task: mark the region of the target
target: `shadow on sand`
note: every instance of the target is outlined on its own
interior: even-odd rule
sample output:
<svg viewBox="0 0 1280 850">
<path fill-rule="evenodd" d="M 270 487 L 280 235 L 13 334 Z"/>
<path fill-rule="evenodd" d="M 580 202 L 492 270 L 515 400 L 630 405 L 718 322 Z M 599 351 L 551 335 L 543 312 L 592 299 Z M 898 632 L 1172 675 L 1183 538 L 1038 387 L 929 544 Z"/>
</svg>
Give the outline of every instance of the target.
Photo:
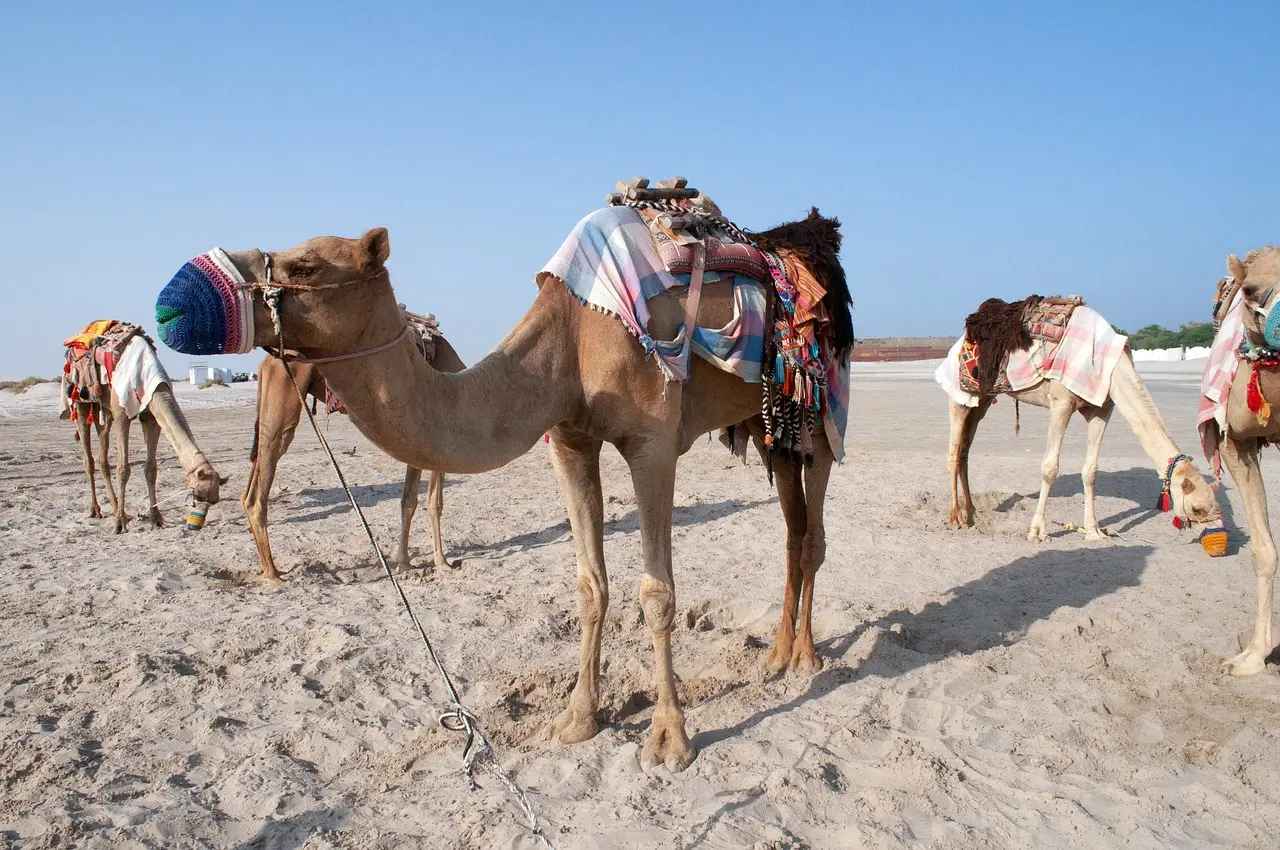
<svg viewBox="0 0 1280 850">
<path fill-rule="evenodd" d="M 918 613 L 898 609 L 876 620 L 861 623 L 848 632 L 819 642 L 816 649 L 824 659 L 841 658 L 869 629 L 881 631 L 867 659 L 858 668 L 828 667 L 813 677 L 806 691 L 785 703 L 766 708 L 729 727 L 697 733 L 693 741 L 699 749 L 744 732 L 769 717 L 790 711 L 800 704 L 822 697 L 858 678 L 877 676 L 890 679 L 954 654 L 970 654 L 1018 643 L 1032 624 L 1048 617 L 1061 608 L 1080 608 L 1119 589 L 1138 585 L 1152 546 L 1119 546 L 1086 550 L 1046 551 L 1015 560 L 953 590 L 946 602 L 931 603 Z M 889 653 L 893 658 L 879 657 L 887 641 L 910 651 Z M 899 635 L 888 631 L 893 625 L 902 627 Z"/>
<path fill-rule="evenodd" d="M 1144 467 L 1134 467 L 1124 470 L 1111 472 L 1099 470 L 1095 482 L 1095 492 L 1099 495 L 1133 500 L 1134 506 L 1108 517 L 1099 517 L 1100 526 L 1125 534 L 1155 514 L 1155 506 L 1160 494 L 1160 480 L 1151 469 Z M 1221 488 L 1216 496 L 1228 534 L 1228 555 L 1235 554 L 1247 535 L 1247 531 L 1236 524 L 1232 507 Z M 1061 475 L 1054 483 L 1050 495 L 1050 499 L 1072 497 L 1084 494 L 1081 474 Z M 996 511 L 1007 512 L 1025 500 L 1033 508 L 1039 496 L 1039 489 L 1027 494 L 1018 493 L 1007 498 L 996 507 Z M 1072 532 L 1058 531 L 1050 536 L 1061 536 Z M 1054 509 L 1051 502 L 1046 515 Z"/>
</svg>

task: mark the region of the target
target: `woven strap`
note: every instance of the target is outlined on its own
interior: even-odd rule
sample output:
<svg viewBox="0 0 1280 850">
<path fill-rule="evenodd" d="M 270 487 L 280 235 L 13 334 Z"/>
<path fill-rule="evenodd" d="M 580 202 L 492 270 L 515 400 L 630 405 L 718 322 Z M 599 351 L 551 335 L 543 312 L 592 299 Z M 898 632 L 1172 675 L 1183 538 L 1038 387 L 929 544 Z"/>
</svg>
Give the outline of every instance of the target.
<svg viewBox="0 0 1280 850">
<path fill-rule="evenodd" d="M 696 328 L 706 260 L 706 247 L 701 241 L 692 245 L 693 253 L 693 261 L 686 305 L 685 326 L 685 338 L 680 362 L 686 364 L 686 374 L 690 374 L 692 370 L 689 360 L 693 336 Z"/>
</svg>

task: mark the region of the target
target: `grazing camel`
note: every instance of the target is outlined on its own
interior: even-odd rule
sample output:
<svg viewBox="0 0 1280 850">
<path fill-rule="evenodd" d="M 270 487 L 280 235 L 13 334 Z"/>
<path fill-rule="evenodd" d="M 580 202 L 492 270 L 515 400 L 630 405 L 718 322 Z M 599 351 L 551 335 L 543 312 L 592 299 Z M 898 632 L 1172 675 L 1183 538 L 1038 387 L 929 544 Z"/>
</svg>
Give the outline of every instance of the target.
<svg viewBox="0 0 1280 850">
<path fill-rule="evenodd" d="M 567 706 L 548 731 L 566 744 L 596 735 L 601 636 L 609 595 L 603 551 L 603 510 L 599 456 L 604 441 L 615 445 L 631 469 L 639 515 L 644 568 L 639 597 L 655 650 L 657 697 L 650 736 L 642 751 L 641 764 L 683 770 L 694 759 L 672 665 L 671 640 L 675 609 L 671 530 L 677 458 L 703 433 L 756 418 L 755 433 L 760 434 L 761 389 L 694 356 L 687 382 L 668 382 L 621 320 L 583 305 L 555 275 L 540 273 L 536 300 L 524 317 L 488 357 L 463 372 L 445 375 L 426 366 L 410 345 L 401 344 L 405 326 L 385 266 L 390 251 L 388 231 L 378 227 L 355 239 L 321 236 L 279 253 L 227 252 L 245 282 L 256 346 L 286 346 L 310 358 L 351 356 L 325 366 L 325 376 L 346 405 L 353 424 L 383 451 L 413 467 L 471 474 L 497 468 L 522 455 L 549 431 L 551 459 L 568 509 L 576 553 L 582 642 L 578 677 Z M 776 484 L 787 527 L 787 576 L 783 613 L 766 663 L 774 669 L 819 670 L 812 637 L 811 610 L 815 575 L 825 556 L 823 502 L 835 453 L 823 428 L 813 428 L 811 465 L 776 462 Z M 675 341 L 685 322 L 687 288 L 678 286 L 648 300 L 650 337 Z M 702 287 L 697 326 L 720 329 L 735 317 L 732 283 L 709 282 Z M 174 316 L 201 298 L 175 276 L 160 298 Z M 279 313 L 284 341 L 277 340 L 263 286 L 282 286 Z M 848 315 L 848 295 L 835 256 L 840 240 L 833 220 L 828 247 L 843 293 L 841 308 Z M 847 363 L 847 349 L 834 355 Z"/>
<path fill-rule="evenodd" d="M 1027 537 L 1034 542 L 1047 540 L 1045 510 L 1052 484 L 1058 475 L 1061 445 L 1072 414 L 1078 412 L 1087 422 L 1087 440 L 1082 477 L 1084 496 L 1083 528 L 1087 538 L 1102 538 L 1094 503 L 1096 474 L 1101 441 L 1112 413 L 1118 409 L 1134 432 L 1171 498 L 1165 509 L 1172 509 L 1175 517 L 1205 525 L 1221 520 L 1214 490 L 1170 436 L 1160 414 L 1133 365 L 1123 342 L 1090 307 L 1078 306 L 1071 322 L 1100 322 L 1101 331 L 1114 339 L 1096 342 L 1099 351 L 1109 344 L 1115 346 L 1115 362 L 1103 397 L 1089 401 L 1066 387 L 1062 380 L 1043 376 L 1051 370 L 1047 362 L 1037 363 L 1034 373 L 1038 382 L 1005 392 L 1019 401 L 1049 409 L 1050 417 L 1039 498 Z M 954 527 L 973 525 L 974 513 L 968 478 L 969 453 L 978 425 L 996 399 L 996 392 L 977 394 L 975 407 L 960 403 L 952 393 L 950 408 L 950 438 L 948 461 L 953 496 L 949 524 Z M 1007 349 L 1013 355 L 1029 347 L 1020 302 L 1005 307 L 1014 309 L 1008 314 L 1017 325 Z M 938 382 L 948 387 L 943 371 L 954 367 L 955 357 L 963 338 L 938 370 Z M 999 337 L 987 343 L 999 348 Z M 1032 349 L 1032 359 L 1043 354 Z"/>
<path fill-rule="evenodd" d="M 1244 505 L 1257 584 L 1256 620 L 1252 632 L 1241 636 L 1241 652 L 1223 663 L 1224 672 L 1239 676 L 1260 673 L 1274 646 L 1271 621 L 1277 552 L 1270 528 L 1266 493 L 1260 470 L 1261 449 L 1268 443 L 1280 441 L 1280 416 L 1273 415 L 1272 408 L 1280 403 L 1280 333 L 1276 333 L 1280 315 L 1280 248 L 1270 246 L 1249 253 L 1243 262 L 1233 254 L 1226 258 L 1232 293 L 1221 301 L 1214 320 L 1223 321 L 1235 302 L 1244 334 L 1237 329 L 1233 336 L 1241 336 L 1252 356 L 1240 357 L 1225 400 L 1225 433 L 1212 415 L 1200 418 L 1206 451 L 1212 458 L 1219 452 L 1239 491 Z M 1236 339 L 1223 339 L 1235 348 Z M 1211 355 L 1209 369 L 1215 365 Z"/>
<path fill-rule="evenodd" d="M 268 499 L 279 461 L 292 443 L 302 412 L 302 406 L 281 361 L 268 355 L 260 365 L 258 375 L 258 410 L 250 459 L 252 467 L 242 502 L 259 554 L 264 578 L 274 583 L 280 583 L 280 576 L 274 563 L 268 533 Z M 402 570 L 410 566 L 408 543 L 411 522 L 417 507 L 422 470 L 407 465 L 401 501 L 402 522 L 398 562 Z M 432 531 L 435 567 L 440 568 L 447 566 L 441 531 L 444 473 L 429 472 L 427 509 Z M 316 365 L 300 362 L 291 366 L 298 387 L 302 393 L 322 403 L 327 402 L 329 395 L 324 379 Z M 435 369 L 447 372 L 461 372 L 466 366 L 443 336 L 435 335 L 433 341 L 433 353 L 429 363 Z"/>
<path fill-rule="evenodd" d="M 157 503 L 156 484 L 158 469 L 156 453 L 161 432 L 167 437 L 187 475 L 188 487 L 195 502 L 210 505 L 220 502 L 220 486 L 229 480 L 219 475 L 195 442 L 189 425 L 156 358 L 155 363 L 163 380 L 153 388 L 150 397 L 139 409 L 131 411 L 122 401 L 112 383 L 100 383 L 97 388 L 96 400 L 70 400 L 62 415 L 65 419 L 74 407 L 78 439 L 84 452 L 84 465 L 90 492 L 90 518 L 101 518 L 102 512 L 97 498 L 93 452 L 90 441 L 91 421 L 97 429 L 100 447 L 99 461 L 115 518 L 115 534 L 124 533 L 130 518 L 125 505 L 126 486 L 130 477 L 129 444 L 131 419 L 138 418 L 146 445 L 145 475 L 150 500 L 149 518 L 153 529 L 165 525 Z M 112 485 L 108 456 L 113 426 L 116 436 L 118 495 Z M 144 336 L 138 335 L 128 345 L 146 345 L 154 358 L 154 348 Z M 63 376 L 63 396 L 65 400 L 67 376 Z"/>
</svg>

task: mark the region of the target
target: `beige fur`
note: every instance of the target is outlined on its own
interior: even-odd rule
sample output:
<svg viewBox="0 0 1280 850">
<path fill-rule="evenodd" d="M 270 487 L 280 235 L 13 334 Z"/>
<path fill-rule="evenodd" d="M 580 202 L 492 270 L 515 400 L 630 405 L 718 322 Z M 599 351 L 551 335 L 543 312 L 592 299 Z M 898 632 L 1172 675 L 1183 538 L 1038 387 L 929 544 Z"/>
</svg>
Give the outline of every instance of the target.
<svg viewBox="0 0 1280 850">
<path fill-rule="evenodd" d="M 578 679 L 566 708 L 548 731 L 567 744 L 596 734 L 601 632 L 610 594 L 603 554 L 603 509 L 598 456 L 605 441 L 614 444 L 631 468 L 639 514 L 644 566 L 639 598 L 654 644 L 658 698 L 642 762 L 682 770 L 694 757 L 676 687 L 670 645 L 676 601 L 672 570 L 671 521 L 677 459 L 701 434 L 725 426 L 759 418 L 760 389 L 695 358 L 687 384 L 668 383 L 619 320 L 584 307 L 556 279 L 544 277 L 531 310 L 487 358 L 459 374 L 442 374 L 427 367 L 407 343 L 369 356 L 324 365 L 325 375 L 346 403 L 351 420 L 377 446 L 411 467 L 472 474 L 498 468 L 529 450 L 545 432 L 551 432 L 550 454 L 569 513 L 577 557 L 582 646 Z M 785 608 L 766 663 L 773 669 L 819 669 L 810 622 L 814 581 L 825 554 L 823 503 L 833 456 L 824 434 L 815 434 L 813 466 L 804 470 L 779 462 L 776 483 L 788 530 Z M 318 291 L 287 289 L 283 297 L 284 345 L 314 358 L 371 349 L 395 338 L 404 324 L 387 275 L 350 286 Z M 277 281 L 301 287 L 362 279 L 379 272 L 390 252 L 387 231 L 375 228 L 359 239 L 317 238 L 273 256 Z M 669 293 L 654 302 L 655 332 L 670 331 L 668 317 L 681 314 L 684 294 Z M 263 255 L 256 250 L 230 254 L 247 281 L 264 281 Z M 724 296 L 705 292 L 699 324 L 715 325 L 728 308 Z M 258 345 L 276 345 L 270 316 L 260 296 L 255 299 Z"/>
<path fill-rule="evenodd" d="M 255 439 L 257 448 L 246 489 L 241 499 L 259 555 L 264 578 L 277 585 L 281 580 L 273 560 L 268 531 L 268 499 L 279 461 L 291 445 L 303 411 L 298 395 L 280 360 L 269 355 L 260 365 L 258 375 L 258 416 Z M 410 567 L 408 543 L 411 522 L 417 507 L 422 470 L 407 465 L 401 500 L 402 523 L 398 559 L 399 566 L 403 569 Z M 444 477 L 442 473 L 429 472 L 428 515 L 432 530 L 434 564 L 438 569 L 447 566 L 441 529 Z M 298 387 L 304 396 L 323 397 L 324 378 L 316 365 L 297 362 L 291 366 Z M 461 372 L 466 367 L 444 336 L 436 336 L 432 368 L 448 372 Z"/>
<path fill-rule="evenodd" d="M 168 384 L 161 384 L 155 391 L 149 404 L 138 416 L 146 444 L 145 473 L 150 501 L 149 517 L 153 528 L 163 527 L 163 519 L 158 507 L 156 491 L 157 469 L 156 452 L 161 431 L 169 439 L 187 476 L 188 487 L 197 501 L 215 504 L 220 501 L 220 486 L 229 479 L 220 476 L 196 444 L 187 421 Z M 115 520 L 115 533 L 124 533 L 130 518 L 125 505 L 126 486 L 130 476 L 129 439 L 131 423 L 118 397 L 106 384 L 100 390 L 109 403 L 102 405 L 76 402 L 78 437 L 84 453 L 84 463 L 91 497 L 90 518 L 100 518 L 102 514 L 97 498 L 93 454 L 90 440 L 91 420 L 97 428 L 100 446 L 99 464 L 102 469 Z M 108 457 L 113 425 L 116 435 L 118 495 L 112 485 Z M 101 422 L 95 418 L 100 410 Z"/>
<path fill-rule="evenodd" d="M 1072 413 L 1079 412 L 1089 424 L 1082 478 L 1085 501 L 1083 523 L 1087 538 L 1102 537 L 1095 513 L 1095 483 L 1100 446 L 1111 415 L 1117 408 L 1130 425 L 1160 477 L 1165 474 L 1169 461 L 1181 452 L 1169 434 L 1159 412 L 1128 357 L 1122 357 L 1112 375 L 1109 397 L 1101 407 L 1089 404 L 1056 381 L 1047 380 L 1028 389 L 1011 394 L 1019 401 L 1050 409 L 1050 422 L 1045 453 L 1042 463 L 1042 483 L 1037 506 L 1028 534 L 1029 541 L 1047 540 L 1045 512 L 1051 485 L 1058 475 L 1061 446 Z M 968 483 L 968 456 L 977 427 L 992 403 L 985 399 L 974 409 L 951 402 L 951 429 L 948 459 L 953 498 L 948 524 L 957 527 L 973 524 L 974 508 Z M 1177 463 L 1171 477 L 1172 509 L 1176 515 L 1201 523 L 1212 522 L 1222 517 L 1212 487 L 1189 459 Z"/>
<path fill-rule="evenodd" d="M 1223 663 L 1223 670 L 1234 675 L 1250 675 L 1263 671 L 1266 658 L 1274 647 L 1271 621 L 1277 552 L 1270 528 L 1266 494 L 1260 467 L 1260 453 L 1264 441 L 1280 440 L 1280 415 L 1273 415 L 1269 423 L 1263 424 L 1247 406 L 1247 387 L 1252 369 L 1242 362 L 1233 381 L 1227 402 L 1227 433 L 1221 443 L 1222 459 L 1240 492 L 1245 509 L 1257 584 L 1256 618 L 1252 632 L 1241 636 L 1241 652 Z M 1227 257 L 1228 272 L 1241 284 L 1240 297 L 1244 297 L 1243 316 L 1245 332 L 1255 344 L 1262 345 L 1263 317 L 1257 311 L 1270 311 L 1280 300 L 1280 249 L 1269 246 L 1249 253 L 1243 262 L 1233 255 Z M 1268 390 L 1275 385 L 1269 381 L 1262 384 L 1268 403 L 1280 406 L 1280 395 L 1272 396 Z"/>
</svg>

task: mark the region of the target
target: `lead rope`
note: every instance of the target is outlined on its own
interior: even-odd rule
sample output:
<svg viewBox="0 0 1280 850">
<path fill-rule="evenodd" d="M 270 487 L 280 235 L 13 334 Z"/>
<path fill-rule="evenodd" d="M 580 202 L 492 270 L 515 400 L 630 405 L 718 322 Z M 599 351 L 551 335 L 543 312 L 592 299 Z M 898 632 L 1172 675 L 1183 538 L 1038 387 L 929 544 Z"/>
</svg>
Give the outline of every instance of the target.
<svg viewBox="0 0 1280 850">
<path fill-rule="evenodd" d="M 482 731 L 474 714 L 462 704 L 457 690 L 379 546 L 356 500 L 328 443 L 295 380 L 289 361 L 282 356 L 285 350 L 279 312 L 281 288 L 271 285 L 271 257 L 266 257 L 267 283 L 261 287 L 277 337 L 277 353 L 312 427 L 331 463 L 342 487 L 384 571 L 423 642 L 427 652 L 450 696 L 449 709 L 438 716 L 438 721 L 443 729 L 454 732 L 465 732 L 467 736 L 462 761 L 471 790 L 476 790 L 475 772 L 478 766 L 485 768 L 507 788 L 527 820 L 531 831 L 548 850 L 554 850 L 541 825 L 525 791 L 510 777 L 497 761 L 492 745 Z"/>
</svg>

